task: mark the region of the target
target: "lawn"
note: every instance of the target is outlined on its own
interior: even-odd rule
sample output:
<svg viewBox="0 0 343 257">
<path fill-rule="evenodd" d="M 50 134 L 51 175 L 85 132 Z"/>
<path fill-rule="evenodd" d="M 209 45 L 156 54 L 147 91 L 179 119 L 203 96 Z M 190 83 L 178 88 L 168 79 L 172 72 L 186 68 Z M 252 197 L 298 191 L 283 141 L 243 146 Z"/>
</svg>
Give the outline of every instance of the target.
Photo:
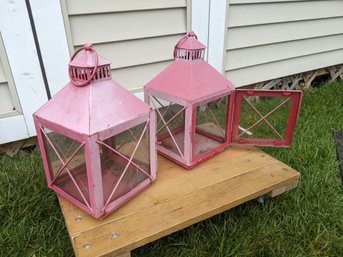
<svg viewBox="0 0 343 257">
<path fill-rule="evenodd" d="M 343 256 L 343 189 L 340 177 L 332 133 L 334 129 L 343 130 L 343 82 L 340 82 L 305 91 L 298 125 L 296 131 L 292 148 L 286 149 L 262 148 L 268 153 L 289 165 L 301 173 L 301 180 L 297 189 L 267 201 L 263 204 L 252 201 L 204 221 L 133 251 L 132 256 L 168 257 L 173 256 L 212 256 L 216 257 L 229 256 Z M 35 150 L 26 156 L 11 158 L 0 154 L 0 256 L 73 256 L 73 252 L 56 196 L 47 188 L 41 162 L 39 151 Z"/>
</svg>

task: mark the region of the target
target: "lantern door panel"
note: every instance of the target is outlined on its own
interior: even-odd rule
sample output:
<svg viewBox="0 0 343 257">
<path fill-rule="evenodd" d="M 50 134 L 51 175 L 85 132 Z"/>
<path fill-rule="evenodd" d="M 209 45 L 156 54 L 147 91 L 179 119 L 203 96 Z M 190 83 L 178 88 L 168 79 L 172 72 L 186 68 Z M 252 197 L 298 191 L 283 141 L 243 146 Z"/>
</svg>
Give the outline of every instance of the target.
<svg viewBox="0 0 343 257">
<path fill-rule="evenodd" d="M 195 106 L 193 110 L 193 121 L 194 127 L 193 140 L 193 158 L 197 159 L 205 155 L 209 154 L 215 149 L 222 145 L 226 144 L 227 140 L 228 110 L 229 104 L 229 96 L 226 96 L 219 98 L 212 101 L 201 103 Z"/>
<path fill-rule="evenodd" d="M 150 158 L 149 135 L 149 122 L 144 122 L 144 123 L 124 131 L 108 139 L 98 142 L 100 146 L 100 152 L 102 176 L 104 207 L 105 208 L 111 203 L 128 194 L 148 179 L 150 181 L 152 180 L 150 172 Z"/>
<path fill-rule="evenodd" d="M 262 146 L 266 146 L 289 147 L 291 143 L 294 131 L 297 121 L 299 113 L 302 95 L 302 91 L 288 91 L 266 90 L 254 90 L 249 89 L 245 90 L 236 90 L 235 97 L 232 131 L 232 141 L 242 144 L 246 144 Z"/>
<path fill-rule="evenodd" d="M 155 108 L 157 116 L 157 146 L 158 150 L 166 153 L 176 159 L 180 161 L 184 161 L 185 157 L 185 119 L 186 107 L 179 104 L 167 101 L 154 96 L 150 96 L 150 102 L 151 106 Z"/>
<path fill-rule="evenodd" d="M 68 195 L 71 196 L 86 206 L 90 207 L 90 202 L 88 181 L 84 148 L 84 143 L 81 143 L 63 135 L 61 135 L 46 128 L 42 128 L 44 146 L 47 153 L 47 160 L 49 167 L 49 174 L 50 186 L 58 188 Z"/>
</svg>

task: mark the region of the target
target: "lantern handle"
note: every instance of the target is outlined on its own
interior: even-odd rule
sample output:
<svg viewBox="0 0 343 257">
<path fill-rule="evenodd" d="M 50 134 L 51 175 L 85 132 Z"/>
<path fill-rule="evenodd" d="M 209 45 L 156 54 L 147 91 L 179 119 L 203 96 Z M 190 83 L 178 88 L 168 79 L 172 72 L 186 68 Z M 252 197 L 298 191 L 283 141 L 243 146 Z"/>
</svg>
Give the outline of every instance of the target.
<svg viewBox="0 0 343 257">
<path fill-rule="evenodd" d="M 178 46 L 188 38 L 191 37 L 195 37 L 193 38 L 198 39 L 197 35 L 192 31 L 190 31 L 179 40 L 176 45 L 175 44 L 173 55 L 175 59 L 176 55 L 176 50 Z"/>
<path fill-rule="evenodd" d="M 75 80 L 71 73 L 71 69 L 70 68 L 68 74 L 71 82 L 76 86 L 80 87 L 85 86 L 91 82 L 91 81 L 94 77 L 98 68 L 98 55 L 94 48 L 93 48 L 92 44 L 87 43 L 76 51 L 72 56 L 69 63 L 72 62 L 78 53 L 83 50 L 92 52 L 95 56 L 95 65 L 90 76 L 89 77 L 86 81 L 82 82 Z"/>
</svg>

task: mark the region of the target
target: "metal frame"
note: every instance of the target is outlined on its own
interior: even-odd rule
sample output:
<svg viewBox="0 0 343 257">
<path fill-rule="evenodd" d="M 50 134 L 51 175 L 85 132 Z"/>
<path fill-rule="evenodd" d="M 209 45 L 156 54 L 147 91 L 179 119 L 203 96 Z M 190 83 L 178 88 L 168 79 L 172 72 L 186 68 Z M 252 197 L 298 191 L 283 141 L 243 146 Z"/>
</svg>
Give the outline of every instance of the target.
<svg viewBox="0 0 343 257">
<path fill-rule="evenodd" d="M 205 100 L 200 101 L 193 105 L 192 122 L 192 143 L 191 141 L 192 149 L 192 161 L 191 161 L 193 166 L 206 160 L 213 156 L 215 154 L 221 151 L 227 147 L 231 142 L 231 134 L 229 129 L 230 127 L 231 115 L 232 111 L 233 97 L 234 99 L 233 94 L 229 93 L 224 93 L 207 99 Z M 198 155 L 200 156 L 195 156 L 195 145 L 196 123 L 196 109 L 200 106 L 220 99 L 224 97 L 228 97 L 227 110 L 227 121 L 225 135 L 225 141 L 220 145 L 205 153 Z"/>
<path fill-rule="evenodd" d="M 234 118 L 233 116 L 232 138 L 232 142 L 236 142 L 240 144 L 247 144 L 261 146 L 268 146 L 289 147 L 291 143 L 294 131 L 299 115 L 300 107 L 302 96 L 302 91 L 290 91 L 268 90 L 262 90 L 240 89 L 235 91 Z M 284 101 L 273 109 L 267 114 L 263 116 L 251 103 L 248 103 L 255 113 L 260 116 L 260 119 L 251 126 L 240 133 L 239 132 L 239 126 L 241 111 L 241 107 L 243 100 L 248 102 L 245 98 L 245 96 L 285 97 L 285 101 Z M 290 110 L 286 131 L 284 137 L 273 127 L 267 119 L 271 114 L 275 112 L 281 107 L 288 101 L 291 101 L 291 105 Z M 280 139 L 247 138 L 241 137 L 245 134 L 251 129 L 260 123 L 265 122 L 273 131 Z"/>
<path fill-rule="evenodd" d="M 161 113 L 156 105 L 154 101 L 155 101 L 162 107 L 164 107 L 164 105 L 160 103 L 161 102 L 156 99 L 156 96 L 150 95 L 148 95 L 146 100 L 150 103 L 150 100 L 157 114 L 160 118 L 164 124 L 164 127 L 167 129 L 168 133 L 171 137 L 171 138 L 179 153 L 179 155 L 178 155 L 162 146 L 158 145 L 157 146 L 157 150 L 165 156 L 170 156 L 180 162 L 184 162 L 186 161 L 185 154 L 186 151 L 185 146 L 187 145 L 185 141 L 184 142 L 184 148 L 182 152 L 174 137 L 169 127 L 168 126 L 169 123 L 184 111 L 186 111 L 187 107 L 185 106 L 176 114 L 169 120 L 166 122 L 163 117 L 163 116 L 168 110 L 170 105 L 175 102 L 170 101 L 166 111 L 162 114 Z M 181 106 L 183 106 L 178 103 L 175 103 Z M 163 100 L 168 101 L 162 98 L 160 98 Z M 185 124 L 186 122 L 186 117 L 185 119 Z M 158 124 L 156 124 L 157 128 Z M 157 133 L 156 131 L 156 135 L 157 137 Z"/>
<path fill-rule="evenodd" d="M 118 187 L 130 165 L 131 164 L 135 166 L 136 168 L 142 172 L 152 181 L 152 176 L 145 171 L 138 165 L 133 162 L 133 158 L 141 142 L 149 124 L 149 121 L 147 121 L 135 147 L 129 159 L 118 151 L 113 148 L 105 143 L 99 140 L 98 139 L 97 143 L 104 146 L 113 152 L 117 154 L 123 158 L 128 162 L 125 167 L 120 177 L 117 182 L 108 198 L 105 203 L 103 207 L 103 212 L 106 209 Z M 130 194 L 130 193 L 131 192 L 127 193 Z"/>
<path fill-rule="evenodd" d="M 79 204 L 84 205 L 90 209 L 87 211 L 91 211 L 91 205 L 87 200 L 82 191 L 75 180 L 75 179 L 68 168 L 68 165 L 79 151 L 80 149 L 84 147 L 86 143 L 82 142 L 80 145 L 68 159 L 65 155 L 63 159 L 60 155 L 59 152 L 56 148 L 57 147 L 56 143 L 54 144 L 51 139 L 44 130 L 45 129 L 41 126 L 40 125 L 40 130 L 39 132 L 50 146 L 56 155 L 61 164 L 61 166 L 56 173 L 54 178 L 51 177 L 51 174 L 48 178 L 48 185 L 50 188 L 57 187 L 66 194 L 70 195 L 61 188 L 56 185 L 54 185 L 54 183 L 62 171 L 65 169 L 66 171 L 76 188 L 82 198 L 84 202 L 84 203 L 77 200 L 75 197 L 71 196 L 73 198 L 72 202 L 75 203 L 76 200 L 79 206 Z M 48 167 L 49 175 L 52 172 L 51 167 L 48 161 L 48 155 L 46 155 Z M 71 147 L 70 146 L 67 152 L 71 151 Z"/>
</svg>

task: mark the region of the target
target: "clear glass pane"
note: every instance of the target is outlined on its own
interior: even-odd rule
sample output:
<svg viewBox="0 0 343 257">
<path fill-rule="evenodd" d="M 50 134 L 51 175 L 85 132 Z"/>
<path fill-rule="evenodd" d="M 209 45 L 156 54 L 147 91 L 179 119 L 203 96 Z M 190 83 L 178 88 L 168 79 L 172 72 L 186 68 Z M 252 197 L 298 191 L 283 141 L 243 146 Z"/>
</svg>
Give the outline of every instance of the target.
<svg viewBox="0 0 343 257">
<path fill-rule="evenodd" d="M 86 204 L 85 199 L 89 204 L 89 191 L 85 157 L 84 148 L 82 147 L 76 152 L 77 148 L 81 145 L 81 143 L 45 128 L 44 131 L 56 150 L 63 162 L 63 163 L 67 163 L 70 158 L 73 157 L 65 167 L 57 156 L 55 151 L 50 144 L 45 136 L 43 137 L 46 150 L 47 150 L 48 160 L 52 179 L 55 179 L 54 184 L 70 195 L 84 204 Z M 82 198 L 81 192 L 84 196 Z"/>
<path fill-rule="evenodd" d="M 228 107 L 229 101 L 229 97 L 225 95 L 225 97 L 209 102 L 196 108 L 196 121 L 194 149 L 194 156 L 198 156 L 202 154 L 206 153 L 222 144 L 226 142 Z"/>
<path fill-rule="evenodd" d="M 103 191 L 105 203 L 109 198 L 114 188 L 118 186 L 111 198 L 110 202 L 111 202 L 126 194 L 136 187 L 149 177 L 144 172 L 150 175 L 150 157 L 149 136 L 149 132 L 146 126 L 146 122 L 141 124 L 114 136 L 104 141 L 107 146 L 101 145 L 100 150 L 103 185 Z M 127 166 L 127 169 L 122 179 L 118 185 L 117 184 Z M 132 157 L 132 161 L 129 165 L 129 161 Z M 141 133 L 145 130 L 144 134 Z"/>
<path fill-rule="evenodd" d="M 85 156 L 83 146 L 72 159 L 68 165 L 63 170 L 58 176 L 54 184 L 73 197 L 82 203 L 86 204 L 85 199 L 89 205 L 90 202 L 89 193 L 88 180 L 86 166 Z M 80 190 L 83 196 L 80 195 Z M 67 170 L 69 171 L 70 175 L 68 174 Z M 74 180 L 73 182 L 72 177 Z"/>
<path fill-rule="evenodd" d="M 170 102 L 154 97 L 154 102 L 153 106 L 158 109 L 157 116 L 157 143 L 167 149 L 180 156 L 184 155 L 184 145 L 185 123 L 185 113 L 184 106 L 174 103 Z"/>
<path fill-rule="evenodd" d="M 278 96 L 266 97 L 253 97 L 243 96 L 242 102 L 241 109 L 239 128 L 238 134 L 240 138 L 252 138 L 275 139 L 283 139 L 285 136 L 291 105 L 291 101 L 289 97 Z"/>
<path fill-rule="evenodd" d="M 49 172 L 52 179 L 54 179 L 57 173 L 60 169 L 62 166 L 62 164 L 58 157 L 56 153 L 51 146 L 45 136 L 43 136 L 43 139 L 48 161 L 49 168 Z"/>
</svg>

